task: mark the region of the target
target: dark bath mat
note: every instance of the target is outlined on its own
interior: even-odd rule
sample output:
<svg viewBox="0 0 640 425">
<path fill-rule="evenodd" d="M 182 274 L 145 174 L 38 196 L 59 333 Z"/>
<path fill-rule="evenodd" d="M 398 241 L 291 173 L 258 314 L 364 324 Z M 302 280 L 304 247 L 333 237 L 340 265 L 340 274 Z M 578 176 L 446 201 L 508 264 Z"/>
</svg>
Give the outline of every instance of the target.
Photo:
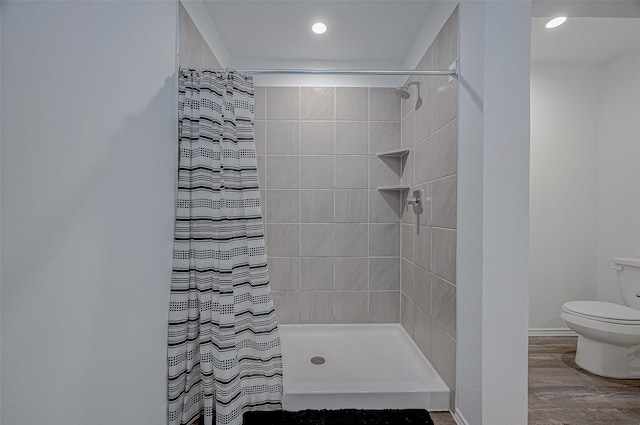
<svg viewBox="0 0 640 425">
<path fill-rule="evenodd" d="M 367 410 L 345 409 L 343 410 L 307 410 L 295 412 L 282 411 L 262 412 L 248 412 L 244 414 L 243 425 L 434 425 L 428 412 L 420 409 L 386 410 Z"/>
</svg>

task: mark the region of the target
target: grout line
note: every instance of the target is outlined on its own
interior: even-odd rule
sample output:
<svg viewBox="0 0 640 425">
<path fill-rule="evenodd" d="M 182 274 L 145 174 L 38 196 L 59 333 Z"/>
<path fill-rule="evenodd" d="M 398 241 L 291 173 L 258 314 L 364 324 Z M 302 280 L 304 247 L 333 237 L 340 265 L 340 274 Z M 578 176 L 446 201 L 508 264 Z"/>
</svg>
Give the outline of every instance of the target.
<svg viewBox="0 0 640 425">
<path fill-rule="evenodd" d="M 302 220 L 301 212 L 302 193 L 301 189 L 302 173 L 301 157 L 302 147 L 302 129 L 301 120 L 302 116 L 301 112 L 302 106 L 302 87 L 297 87 L 298 91 L 298 98 L 299 106 L 297 122 L 298 124 L 298 147 L 299 151 L 298 160 L 298 180 L 297 189 L 299 192 L 299 200 L 298 205 L 299 221 Z M 297 223 L 299 236 L 299 244 L 297 256 L 300 259 L 302 252 L 302 227 L 301 223 Z M 300 323 L 303 323 L 302 318 L 302 292 L 299 297 L 299 305 Z M 300 268 L 299 290 L 302 291 L 302 261 L 300 260 Z"/>
</svg>

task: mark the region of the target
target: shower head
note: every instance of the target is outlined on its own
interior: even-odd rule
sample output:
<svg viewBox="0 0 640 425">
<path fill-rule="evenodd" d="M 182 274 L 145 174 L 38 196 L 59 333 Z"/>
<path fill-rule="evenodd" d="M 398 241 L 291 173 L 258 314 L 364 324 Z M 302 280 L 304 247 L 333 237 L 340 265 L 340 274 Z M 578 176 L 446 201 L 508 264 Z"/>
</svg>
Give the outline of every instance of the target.
<svg viewBox="0 0 640 425">
<path fill-rule="evenodd" d="M 410 97 L 410 93 L 408 89 L 408 87 L 404 86 L 402 87 L 396 88 L 395 91 L 396 95 L 403 99 L 407 99 Z"/>
<path fill-rule="evenodd" d="M 420 95 L 420 80 L 415 80 L 408 83 L 404 86 L 395 89 L 396 95 L 405 100 L 409 98 L 410 94 L 409 87 L 413 85 L 417 85 L 418 89 L 417 94 L 418 98 L 416 104 L 415 109 L 419 109 L 422 104 L 422 99 Z"/>
</svg>

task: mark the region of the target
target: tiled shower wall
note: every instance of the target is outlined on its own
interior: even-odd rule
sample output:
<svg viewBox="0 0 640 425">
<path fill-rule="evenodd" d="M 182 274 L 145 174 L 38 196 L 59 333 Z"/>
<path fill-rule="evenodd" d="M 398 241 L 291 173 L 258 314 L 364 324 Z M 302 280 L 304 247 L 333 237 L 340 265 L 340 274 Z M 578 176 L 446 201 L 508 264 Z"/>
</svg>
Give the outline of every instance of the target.
<svg viewBox="0 0 640 425">
<path fill-rule="evenodd" d="M 219 68 L 220 64 L 182 4 L 180 1 L 178 14 L 179 16 L 179 65 L 182 67 L 197 68 Z"/>
<path fill-rule="evenodd" d="M 426 201 L 423 214 L 417 215 L 409 208 L 404 208 L 402 219 L 401 269 L 402 274 L 401 295 L 401 323 L 454 393 L 455 386 L 456 314 L 456 226 L 458 81 L 454 79 L 450 82 L 448 77 L 423 77 L 411 77 L 421 79 L 422 106 L 416 109 L 416 87 L 412 88 L 412 97 L 402 101 L 402 146 L 412 150 L 403 163 L 402 183 L 411 185 L 411 190 L 424 189 Z M 448 20 L 420 62 L 416 69 L 447 69 L 457 56 L 457 9 Z"/>
<path fill-rule="evenodd" d="M 271 284 L 279 323 L 343 323 L 400 322 L 400 239 L 401 193 L 376 191 L 376 187 L 382 185 L 398 185 L 401 178 L 401 159 L 378 159 L 376 152 L 401 148 L 401 102 L 392 89 L 383 88 L 305 87 L 257 87 L 255 93 L 255 135 L 266 224 L 267 249 Z"/>
<path fill-rule="evenodd" d="M 416 87 L 411 88 L 411 97 L 401 104 L 393 89 L 361 88 L 255 87 L 255 134 L 265 219 L 271 283 L 280 323 L 337 323 L 400 322 L 453 391 L 455 386 L 456 312 L 456 275 L 457 112 L 458 106 L 457 80 L 449 82 L 447 77 L 416 77 L 421 79 L 422 106 L 415 109 Z M 188 67 L 221 67 L 189 16 L 180 3 L 180 65 Z M 415 69 L 447 69 L 457 56 L 457 10 L 448 20 Z M 427 201 L 422 215 L 416 215 L 401 202 L 408 192 L 378 192 L 376 186 L 397 184 L 401 181 L 412 189 L 424 188 Z M 378 158 L 374 153 L 402 147 L 412 149 L 404 160 Z"/>
</svg>

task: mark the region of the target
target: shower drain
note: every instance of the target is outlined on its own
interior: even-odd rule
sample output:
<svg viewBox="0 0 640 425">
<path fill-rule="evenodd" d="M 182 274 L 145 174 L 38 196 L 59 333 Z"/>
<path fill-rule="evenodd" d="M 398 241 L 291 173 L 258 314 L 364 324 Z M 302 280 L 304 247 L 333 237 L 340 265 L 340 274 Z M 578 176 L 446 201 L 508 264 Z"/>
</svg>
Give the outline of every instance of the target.
<svg viewBox="0 0 640 425">
<path fill-rule="evenodd" d="M 315 356 L 310 359 L 310 360 L 312 364 L 317 365 L 321 365 L 325 363 L 325 358 L 320 356 Z"/>
</svg>

